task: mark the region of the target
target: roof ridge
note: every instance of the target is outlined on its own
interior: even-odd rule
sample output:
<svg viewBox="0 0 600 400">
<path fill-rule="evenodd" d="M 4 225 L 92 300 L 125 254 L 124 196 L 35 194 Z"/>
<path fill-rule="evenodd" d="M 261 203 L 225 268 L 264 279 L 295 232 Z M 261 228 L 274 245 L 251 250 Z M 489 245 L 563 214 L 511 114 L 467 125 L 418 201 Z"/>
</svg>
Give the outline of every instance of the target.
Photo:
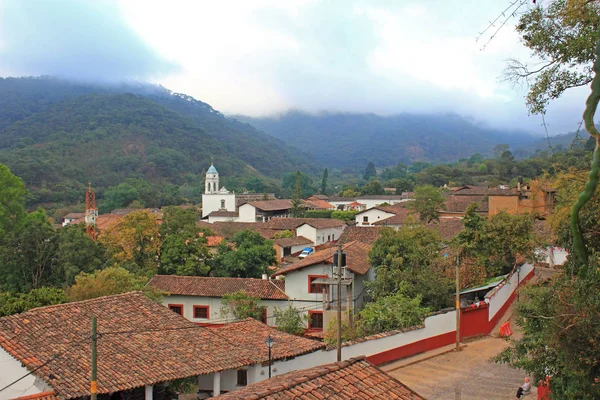
<svg viewBox="0 0 600 400">
<path fill-rule="evenodd" d="M 171 275 L 155 274 L 153 278 L 156 277 L 170 277 L 186 279 L 219 279 L 242 280 L 263 281 L 267 281 L 266 280 L 261 278 L 239 277 L 225 277 L 203 276 L 195 276 L 175 275 Z"/>
<path fill-rule="evenodd" d="M 21 315 L 26 314 L 33 311 L 41 309 L 51 309 L 74 305 L 75 304 L 80 304 L 85 303 L 106 301 L 108 298 L 123 297 L 132 295 L 137 294 L 141 295 L 145 297 L 142 291 L 132 291 L 128 292 L 109 295 L 102 296 L 94 298 L 76 301 L 50 305 L 33 308 L 21 313 L 12 315 Z"/>
</svg>

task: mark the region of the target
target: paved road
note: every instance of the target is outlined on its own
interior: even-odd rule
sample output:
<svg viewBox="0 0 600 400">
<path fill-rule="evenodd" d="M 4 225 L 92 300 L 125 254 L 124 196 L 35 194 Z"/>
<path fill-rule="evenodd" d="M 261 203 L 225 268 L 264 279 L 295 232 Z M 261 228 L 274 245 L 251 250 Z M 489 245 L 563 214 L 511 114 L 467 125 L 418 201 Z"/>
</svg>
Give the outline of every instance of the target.
<svg viewBox="0 0 600 400">
<path fill-rule="evenodd" d="M 489 359 L 496 355 L 508 345 L 503 339 L 487 337 L 470 343 L 460 352 L 451 352 L 398 369 L 394 370 L 389 373 L 429 400 L 511 400 L 515 399 L 516 390 L 523 382 L 525 375 L 522 371 L 516 370 L 504 364 L 496 364 Z M 536 400 L 536 392 L 534 387 L 532 393 L 523 398 L 527 400 Z"/>
</svg>

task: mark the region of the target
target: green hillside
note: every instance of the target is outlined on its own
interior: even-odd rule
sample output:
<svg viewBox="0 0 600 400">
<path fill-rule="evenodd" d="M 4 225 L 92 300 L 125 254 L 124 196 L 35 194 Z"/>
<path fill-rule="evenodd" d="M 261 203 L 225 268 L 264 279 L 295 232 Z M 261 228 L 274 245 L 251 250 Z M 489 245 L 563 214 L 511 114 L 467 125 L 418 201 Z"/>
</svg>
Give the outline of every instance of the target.
<svg viewBox="0 0 600 400">
<path fill-rule="evenodd" d="M 81 202 L 88 181 L 92 181 L 101 201 L 104 191 L 126 181 L 139 192 L 146 192 L 144 206 L 156 206 L 191 201 L 197 202 L 203 189 L 203 175 L 213 157 L 228 189 L 243 190 L 248 179 L 261 179 L 272 191 L 286 172 L 300 170 L 311 172 L 315 166 L 311 160 L 273 137 L 257 131 L 249 125 L 228 119 L 208 105 L 183 95 L 174 95 L 162 88 L 148 85 L 103 87 L 73 83 L 47 78 L 0 79 L 0 160 L 25 181 L 30 193 L 29 206 L 42 205 L 49 208 Z"/>
</svg>

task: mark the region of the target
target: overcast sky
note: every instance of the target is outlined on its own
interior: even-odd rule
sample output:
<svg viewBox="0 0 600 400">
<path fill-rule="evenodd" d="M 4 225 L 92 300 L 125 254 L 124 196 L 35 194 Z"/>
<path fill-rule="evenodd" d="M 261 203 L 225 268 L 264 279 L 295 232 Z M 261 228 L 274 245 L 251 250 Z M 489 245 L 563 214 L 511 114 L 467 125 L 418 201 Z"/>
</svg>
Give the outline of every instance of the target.
<svg viewBox="0 0 600 400">
<path fill-rule="evenodd" d="M 172 90 L 188 94 L 227 114 L 270 115 L 293 109 L 315 112 L 321 111 L 370 112 L 386 115 L 404 112 L 455 112 L 492 126 L 518 128 L 542 135 L 540 116 L 528 117 L 523 97 L 527 88 L 513 87 L 500 79 L 507 58 L 513 57 L 533 63 L 514 31 L 514 22 L 499 32 L 498 36 L 482 49 L 489 36 L 477 42 L 477 35 L 509 4 L 509 0 L 235 0 L 0 0 L 0 76 L 51 75 L 95 81 L 139 80 L 158 83 Z M 582 88 L 573 91 L 550 107 L 546 118 L 551 135 L 576 130 L 588 89 Z"/>
</svg>

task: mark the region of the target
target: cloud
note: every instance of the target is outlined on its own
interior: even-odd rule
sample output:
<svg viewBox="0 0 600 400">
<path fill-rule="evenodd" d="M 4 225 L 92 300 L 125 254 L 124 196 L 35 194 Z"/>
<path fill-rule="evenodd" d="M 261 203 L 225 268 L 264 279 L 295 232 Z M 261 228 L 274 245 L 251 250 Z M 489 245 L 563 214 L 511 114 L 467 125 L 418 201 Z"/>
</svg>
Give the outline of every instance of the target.
<svg viewBox="0 0 600 400">
<path fill-rule="evenodd" d="M 105 0 L 93 1 L 65 0 L 50 1 L 42 0 L 9 0 L 0 3 L 0 71 L 5 75 L 21 76 L 26 75 L 51 75 L 60 77 L 98 81 L 144 80 L 158 78 L 177 71 L 177 65 L 164 59 L 139 37 L 122 19 L 116 3 Z"/>
</svg>

